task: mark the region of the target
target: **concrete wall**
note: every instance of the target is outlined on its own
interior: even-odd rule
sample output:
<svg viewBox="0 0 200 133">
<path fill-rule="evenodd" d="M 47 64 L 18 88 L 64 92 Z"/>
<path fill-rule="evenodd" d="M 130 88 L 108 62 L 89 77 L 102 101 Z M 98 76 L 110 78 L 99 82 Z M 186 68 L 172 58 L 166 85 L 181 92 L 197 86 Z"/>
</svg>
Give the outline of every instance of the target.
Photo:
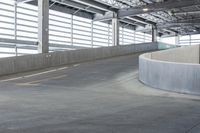
<svg viewBox="0 0 200 133">
<path fill-rule="evenodd" d="M 44 54 L 27 55 L 23 56 L 4 58 L 0 59 L 0 76 L 5 75 L 34 70 L 40 69 L 57 66 L 68 64 L 78 63 L 82 62 L 89 61 L 117 56 L 129 54 L 136 52 L 148 51 L 153 50 L 157 50 L 158 46 L 157 43 L 146 43 L 142 44 L 137 44 L 122 46 L 117 46 L 109 47 L 84 49 L 68 51 L 63 51 Z"/>
<path fill-rule="evenodd" d="M 200 95 L 200 74 L 199 53 L 199 46 L 189 46 L 191 47 L 178 48 L 169 50 L 150 53 L 144 54 L 139 57 L 139 79 L 144 83 L 152 87 L 170 91 L 173 91 L 183 93 L 187 93 L 191 94 Z"/>
</svg>

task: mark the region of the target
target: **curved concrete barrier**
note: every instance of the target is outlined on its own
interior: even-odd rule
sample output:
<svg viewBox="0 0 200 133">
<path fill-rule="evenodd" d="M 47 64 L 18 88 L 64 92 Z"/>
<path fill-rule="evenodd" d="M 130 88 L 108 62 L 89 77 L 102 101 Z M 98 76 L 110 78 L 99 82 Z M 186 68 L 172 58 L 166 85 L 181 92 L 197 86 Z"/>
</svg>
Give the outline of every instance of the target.
<svg viewBox="0 0 200 133">
<path fill-rule="evenodd" d="M 200 63 L 199 65 L 200 60 L 199 56 L 200 46 L 198 45 L 196 46 L 192 46 L 167 50 L 163 51 L 155 52 L 144 54 L 139 57 L 139 78 L 143 83 L 155 88 L 183 93 L 187 93 L 191 94 L 200 95 Z"/>
</svg>

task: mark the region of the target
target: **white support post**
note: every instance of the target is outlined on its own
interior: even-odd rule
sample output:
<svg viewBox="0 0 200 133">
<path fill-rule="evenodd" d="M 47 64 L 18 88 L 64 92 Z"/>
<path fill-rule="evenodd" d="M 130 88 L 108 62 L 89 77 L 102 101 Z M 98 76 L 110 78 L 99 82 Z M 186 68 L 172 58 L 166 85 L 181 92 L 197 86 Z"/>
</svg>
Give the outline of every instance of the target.
<svg viewBox="0 0 200 133">
<path fill-rule="evenodd" d="M 135 45 L 136 43 L 136 38 L 135 40 L 136 35 L 136 31 L 134 31 L 134 37 L 133 35 L 134 39 L 133 37 L 134 41 L 133 39 Z"/>
<path fill-rule="evenodd" d="M 38 52 L 41 53 L 48 53 L 49 51 L 49 0 L 38 0 Z"/>
<path fill-rule="evenodd" d="M 108 22 L 108 46 L 110 46 L 110 24 Z"/>
<path fill-rule="evenodd" d="M 15 0 L 14 7 L 14 37 L 15 43 L 17 39 L 17 1 Z M 17 45 L 17 44 L 16 42 L 15 44 L 15 55 L 18 56 Z"/>
<path fill-rule="evenodd" d="M 91 45 L 92 49 L 94 44 L 93 43 L 93 28 L 94 22 L 92 20 L 91 25 Z"/>
<path fill-rule="evenodd" d="M 112 24 L 112 40 L 113 46 L 118 46 L 119 44 L 119 24 L 118 15 L 115 13 L 113 13 Z"/>
<path fill-rule="evenodd" d="M 71 44 L 73 47 L 73 24 L 74 18 L 73 20 L 74 15 L 72 13 L 71 18 Z"/>
<path fill-rule="evenodd" d="M 124 42 L 124 27 L 122 27 L 122 45 L 126 44 Z"/>
</svg>

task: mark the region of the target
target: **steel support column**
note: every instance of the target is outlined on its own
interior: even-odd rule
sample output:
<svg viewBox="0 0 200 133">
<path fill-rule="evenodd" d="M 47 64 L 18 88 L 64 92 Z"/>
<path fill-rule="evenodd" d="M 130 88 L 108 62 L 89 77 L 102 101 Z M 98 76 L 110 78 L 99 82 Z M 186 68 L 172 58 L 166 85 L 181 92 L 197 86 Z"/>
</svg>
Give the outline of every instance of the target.
<svg viewBox="0 0 200 133">
<path fill-rule="evenodd" d="M 110 46 L 110 24 L 108 22 L 108 46 Z"/>
<path fill-rule="evenodd" d="M 112 22 L 112 40 L 113 46 L 118 46 L 119 44 L 119 21 L 118 16 L 115 12 L 113 15 Z"/>
<path fill-rule="evenodd" d="M 153 25 L 152 26 L 152 42 L 157 42 L 157 27 Z"/>
<path fill-rule="evenodd" d="M 94 23 L 92 20 L 91 25 L 91 46 L 93 49 L 94 43 L 93 42 L 94 38 L 93 33 L 94 35 L 93 31 Z"/>
<path fill-rule="evenodd" d="M 41 53 L 48 53 L 49 51 L 49 0 L 38 0 L 38 52 Z"/>
<path fill-rule="evenodd" d="M 73 47 L 73 32 L 74 30 L 73 28 L 74 24 L 73 26 L 74 19 L 74 15 L 72 13 L 71 18 L 71 44 Z"/>
<path fill-rule="evenodd" d="M 17 38 L 17 1 L 15 1 L 14 6 L 14 39 L 16 42 Z M 15 43 L 15 55 L 18 56 L 17 45 L 17 43 Z"/>
</svg>

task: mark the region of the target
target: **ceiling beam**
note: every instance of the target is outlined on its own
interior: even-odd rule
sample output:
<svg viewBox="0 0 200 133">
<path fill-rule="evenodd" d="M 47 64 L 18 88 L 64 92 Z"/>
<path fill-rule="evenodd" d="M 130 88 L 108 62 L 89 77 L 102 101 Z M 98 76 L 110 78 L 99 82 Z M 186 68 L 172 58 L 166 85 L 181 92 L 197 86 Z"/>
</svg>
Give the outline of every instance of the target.
<svg viewBox="0 0 200 133">
<path fill-rule="evenodd" d="M 154 3 L 152 4 L 140 6 L 124 9 L 122 9 L 118 10 L 118 14 L 119 18 L 121 18 L 129 16 L 134 16 L 142 14 L 155 12 L 162 11 L 171 10 L 177 8 L 188 7 L 193 6 L 200 5 L 200 0 L 169 0 L 167 1 Z M 101 20 L 105 18 L 107 19 L 110 18 L 110 14 L 105 14 L 107 15 L 98 15 L 93 19 L 96 20 Z"/>
<path fill-rule="evenodd" d="M 182 20 L 170 22 L 158 24 L 157 27 L 162 28 L 177 27 L 182 27 L 191 26 L 200 25 L 200 18 L 198 18 L 196 19 Z"/>
<path fill-rule="evenodd" d="M 103 14 L 105 14 L 105 11 L 91 7 L 87 5 L 82 4 L 71 0 L 52 0 L 50 1 L 55 2 L 61 4 L 62 4 L 73 7 L 79 9 L 94 13 Z"/>
<path fill-rule="evenodd" d="M 109 5 L 99 2 L 92 0 L 72 0 L 77 2 L 83 4 L 85 4 L 92 7 L 103 10 L 116 12 L 118 9 L 110 6 L 111 5 Z"/>
<path fill-rule="evenodd" d="M 24 3 L 29 2 L 34 0 L 18 0 L 15 2 L 20 3 Z"/>
<path fill-rule="evenodd" d="M 153 22 L 143 18 L 136 16 L 132 16 L 134 17 L 127 17 L 133 20 L 141 23 L 146 24 L 156 25 L 157 24 Z"/>
<path fill-rule="evenodd" d="M 194 32 L 180 33 L 178 34 L 182 36 L 187 35 L 191 35 L 200 34 L 200 31 L 194 31 Z M 164 38 L 167 37 L 174 37 L 176 35 L 170 34 L 166 35 L 168 34 L 164 34 L 160 37 Z"/>
<path fill-rule="evenodd" d="M 109 12 L 105 12 L 108 10 L 112 13 L 112 19 L 113 17 L 113 13 L 116 9 L 112 7 L 102 3 L 94 1 L 86 0 L 50 0 L 53 2 L 57 3 L 71 7 L 72 7 L 86 11 L 99 14 L 104 14 Z M 144 27 L 149 24 L 154 24 L 156 23 L 147 20 L 140 17 L 134 16 L 135 17 L 125 18 L 119 21 L 133 25 Z M 68 9 L 61 6 L 59 7 L 56 3 L 55 5 L 51 7 L 51 9 L 56 10 L 60 9 L 59 10 L 59 11 L 68 13 L 73 14 L 73 11 L 70 12 L 65 9 Z M 31 4 L 37 4 L 36 2 L 32 1 L 33 2 L 28 2 Z M 101 9 L 96 8 L 96 6 L 99 6 Z M 93 4 L 95 5 L 92 5 Z"/>
<path fill-rule="evenodd" d="M 186 11 L 174 12 L 173 15 L 196 15 L 200 14 L 200 10 L 195 10 L 197 11 Z"/>
<path fill-rule="evenodd" d="M 113 18 L 113 12 L 115 12 L 119 9 L 114 8 L 109 5 L 103 4 L 103 3 L 91 0 L 73 0 L 73 1 L 83 4 L 85 4 L 92 7 L 101 9 L 107 11 L 107 12 L 105 13 L 110 14 L 110 18 Z M 131 17 L 133 18 L 128 18 L 130 21 L 130 19 L 136 21 L 135 25 L 136 24 L 140 26 L 145 27 L 146 24 L 156 24 L 152 22 L 151 22 L 139 17 Z M 107 20 L 111 20 L 109 19 L 104 19 L 104 21 Z"/>
<path fill-rule="evenodd" d="M 73 9 L 69 6 L 62 6 L 59 4 L 55 3 L 54 5 L 49 8 L 52 10 L 53 10 L 64 13 L 71 14 L 75 13 L 76 11 L 77 13 L 75 14 L 78 16 L 90 19 L 94 18 L 93 17 L 93 13 L 83 10 L 80 10 L 78 13 L 77 10 L 77 8 L 73 8 Z M 33 6 L 38 6 L 37 3 L 37 1 L 36 0 L 28 2 L 28 4 L 35 5 Z"/>
<path fill-rule="evenodd" d="M 151 4 L 138 7 L 131 8 L 127 9 L 122 9 L 118 11 L 119 17 L 132 16 L 148 13 L 156 12 L 160 11 L 164 11 L 173 9 L 177 8 L 188 7 L 193 6 L 200 5 L 200 1 L 198 0 L 169 0 L 165 2 L 160 2 Z"/>
<path fill-rule="evenodd" d="M 156 27 L 163 28 L 170 28 L 183 27 L 187 27 L 192 26 L 190 27 L 196 26 L 194 24 L 190 23 L 170 23 L 168 24 L 163 25 L 159 25 Z"/>
<path fill-rule="evenodd" d="M 140 27 L 145 27 L 147 25 L 140 23 L 139 23 L 135 21 L 128 18 L 124 18 L 119 20 L 122 22 L 123 22 L 133 25 L 142 26 Z"/>
</svg>

